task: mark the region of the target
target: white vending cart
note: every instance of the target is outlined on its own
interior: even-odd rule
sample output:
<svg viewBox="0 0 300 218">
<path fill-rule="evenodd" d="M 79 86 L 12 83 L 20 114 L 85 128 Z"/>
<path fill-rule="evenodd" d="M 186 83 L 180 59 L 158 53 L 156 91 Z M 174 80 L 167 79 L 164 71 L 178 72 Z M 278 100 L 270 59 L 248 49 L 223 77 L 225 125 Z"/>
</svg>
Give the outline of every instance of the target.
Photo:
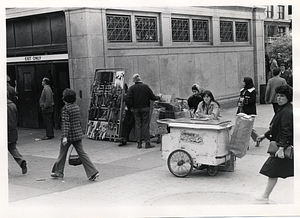
<svg viewBox="0 0 300 218">
<path fill-rule="evenodd" d="M 162 136 L 162 158 L 167 161 L 168 168 L 172 174 L 178 177 L 186 177 L 194 168 L 200 170 L 206 169 L 208 174 L 211 176 L 215 176 L 221 168 L 230 171 L 234 171 L 235 163 L 235 156 L 229 151 L 230 131 L 233 125 L 231 121 L 221 120 L 211 120 L 187 118 L 181 118 L 177 119 L 166 119 L 158 120 L 157 122 L 168 125 L 169 133 Z"/>
</svg>

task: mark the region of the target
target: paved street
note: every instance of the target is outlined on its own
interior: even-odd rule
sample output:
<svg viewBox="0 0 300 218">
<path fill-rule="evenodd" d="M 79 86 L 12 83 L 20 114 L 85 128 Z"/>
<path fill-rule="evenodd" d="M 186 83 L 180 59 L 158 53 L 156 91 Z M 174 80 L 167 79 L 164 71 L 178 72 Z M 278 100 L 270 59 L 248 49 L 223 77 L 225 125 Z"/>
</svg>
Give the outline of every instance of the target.
<svg viewBox="0 0 300 218">
<path fill-rule="evenodd" d="M 8 157 L 8 188 L 9 206 L 7 210 L 10 217 L 16 217 L 20 213 L 34 217 L 85 217 L 91 215 L 97 217 L 124 217 L 159 216 L 163 214 L 170 216 L 202 216 L 207 215 L 227 216 L 248 214 L 253 215 L 258 206 L 261 209 L 268 207 L 260 212 L 259 215 L 270 215 L 284 204 L 285 208 L 290 208 L 289 213 L 294 213 L 294 177 L 279 181 L 270 197 L 270 205 L 258 205 L 250 195 L 262 192 L 268 179 L 259 173 L 260 168 L 268 156 L 266 152 L 268 141 L 263 141 L 257 149 L 252 141 L 246 156 L 236 160 L 236 168 L 234 172 L 220 172 L 214 177 L 207 175 L 206 171 L 195 170 L 185 178 L 177 178 L 169 172 L 166 162 L 161 157 L 160 144 L 156 144 L 155 137 L 152 143 L 157 146 L 152 149 L 137 149 L 135 143 L 131 142 L 126 146 L 118 148 L 117 143 L 108 141 L 96 141 L 88 139 L 83 140 L 85 150 L 100 171 L 100 178 L 94 182 L 88 181 L 82 166 L 71 166 L 66 163 L 65 172 L 65 178 L 61 180 L 55 180 L 50 177 L 52 166 L 58 155 L 60 131 L 56 131 L 56 136 L 53 140 L 43 141 L 37 141 L 36 138 L 44 136 L 44 130 L 24 129 L 19 129 L 19 137 L 18 148 L 28 162 L 28 172 L 25 176 L 21 174 L 21 170 L 9 154 Z M 258 105 L 258 115 L 253 126 L 260 134 L 265 132 L 273 115 L 272 105 Z M 236 108 L 222 110 L 222 119 L 235 121 Z M 286 209 L 278 213 L 285 215 Z"/>
</svg>

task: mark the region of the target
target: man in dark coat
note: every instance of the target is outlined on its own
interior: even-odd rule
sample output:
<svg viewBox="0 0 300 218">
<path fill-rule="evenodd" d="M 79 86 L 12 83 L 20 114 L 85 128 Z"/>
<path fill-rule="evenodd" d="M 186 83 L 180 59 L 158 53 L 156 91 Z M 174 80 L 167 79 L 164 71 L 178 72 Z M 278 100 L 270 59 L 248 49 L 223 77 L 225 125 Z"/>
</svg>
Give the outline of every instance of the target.
<svg viewBox="0 0 300 218">
<path fill-rule="evenodd" d="M 285 67 L 286 66 L 285 63 L 282 63 L 280 66 L 280 71 L 281 69 L 280 73 L 280 77 L 285 79 L 287 83 L 287 84 L 291 86 L 290 82 L 290 78 L 291 72 L 286 70 Z"/>
<path fill-rule="evenodd" d="M 17 96 L 15 88 L 10 85 L 10 78 L 11 77 L 7 76 L 7 87 L 8 97 L 7 95 L 8 99 L 10 99 L 15 105 L 17 102 Z"/>
<path fill-rule="evenodd" d="M 27 164 L 23 157 L 19 152 L 16 146 L 18 138 L 17 126 L 18 118 L 18 113 L 16 105 L 9 99 L 7 99 L 7 111 L 8 139 L 8 150 L 15 160 L 20 166 L 22 169 L 22 174 L 26 174 L 27 172 Z M 9 94 L 10 93 L 7 93 L 7 97 Z"/>
<path fill-rule="evenodd" d="M 135 126 L 137 142 L 137 147 L 138 149 L 142 148 L 142 139 L 145 139 L 145 148 L 152 148 L 156 146 L 150 144 L 150 101 L 152 100 L 153 101 L 158 100 L 162 97 L 160 96 L 156 96 L 148 85 L 142 83 L 141 79 L 139 74 L 135 74 L 134 76 L 133 74 L 133 81 L 135 84 L 129 88 L 127 96 L 127 101 L 131 102 L 132 104 L 133 112 L 135 120 Z"/>
</svg>

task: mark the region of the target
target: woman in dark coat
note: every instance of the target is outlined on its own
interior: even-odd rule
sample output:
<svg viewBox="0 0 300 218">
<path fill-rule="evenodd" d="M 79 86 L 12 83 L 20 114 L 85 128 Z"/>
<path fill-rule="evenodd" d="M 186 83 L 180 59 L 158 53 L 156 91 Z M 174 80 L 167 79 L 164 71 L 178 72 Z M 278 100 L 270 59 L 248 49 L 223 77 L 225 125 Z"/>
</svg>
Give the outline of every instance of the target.
<svg viewBox="0 0 300 218">
<path fill-rule="evenodd" d="M 248 77 L 244 77 L 244 81 L 243 79 L 244 85 L 244 89 L 243 87 L 240 91 L 240 95 L 238 103 L 238 108 L 237 113 L 244 113 L 248 115 L 257 115 L 256 104 L 256 91 L 254 87 L 252 78 Z M 259 142 L 256 140 L 258 136 L 257 132 L 253 129 L 252 128 L 251 137 L 255 143 L 256 141 L 256 147 L 260 146 L 259 145 Z"/>
<path fill-rule="evenodd" d="M 285 158 L 284 153 L 284 149 L 288 146 L 293 144 L 293 107 L 291 103 L 292 101 L 292 88 L 287 85 L 283 86 L 276 87 L 277 99 L 278 103 L 280 107 L 276 112 L 270 124 L 270 130 L 256 139 L 260 141 L 266 138 L 276 143 L 279 148 L 275 155 L 269 157 L 262 167 L 260 173 L 268 177 L 268 182 L 264 192 L 261 196 L 255 197 L 258 201 L 268 202 L 269 197 L 279 178 L 285 178 L 294 176 L 294 164 L 293 159 Z"/>
</svg>

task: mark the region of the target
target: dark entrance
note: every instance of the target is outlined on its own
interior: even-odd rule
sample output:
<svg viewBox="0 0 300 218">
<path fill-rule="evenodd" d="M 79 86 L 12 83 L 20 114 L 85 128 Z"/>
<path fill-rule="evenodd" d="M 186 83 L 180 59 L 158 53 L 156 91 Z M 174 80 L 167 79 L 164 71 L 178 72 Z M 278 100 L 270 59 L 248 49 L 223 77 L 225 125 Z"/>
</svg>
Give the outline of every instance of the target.
<svg viewBox="0 0 300 218">
<path fill-rule="evenodd" d="M 33 128 L 43 128 L 44 126 L 40 108 L 39 105 L 39 98 L 41 94 L 43 88 L 41 83 L 43 78 L 48 77 L 52 83 L 50 85 L 53 91 L 54 95 L 55 106 L 54 119 L 54 123 L 57 130 L 59 127 L 59 113 L 63 105 L 62 98 L 62 91 L 66 88 L 70 87 L 69 80 L 68 62 L 53 62 L 51 63 L 28 64 L 20 65 L 15 65 L 16 72 L 17 88 L 18 94 L 18 98 L 19 124 L 20 127 Z M 8 75 L 12 74 L 13 67 L 9 65 L 8 70 Z"/>
</svg>

